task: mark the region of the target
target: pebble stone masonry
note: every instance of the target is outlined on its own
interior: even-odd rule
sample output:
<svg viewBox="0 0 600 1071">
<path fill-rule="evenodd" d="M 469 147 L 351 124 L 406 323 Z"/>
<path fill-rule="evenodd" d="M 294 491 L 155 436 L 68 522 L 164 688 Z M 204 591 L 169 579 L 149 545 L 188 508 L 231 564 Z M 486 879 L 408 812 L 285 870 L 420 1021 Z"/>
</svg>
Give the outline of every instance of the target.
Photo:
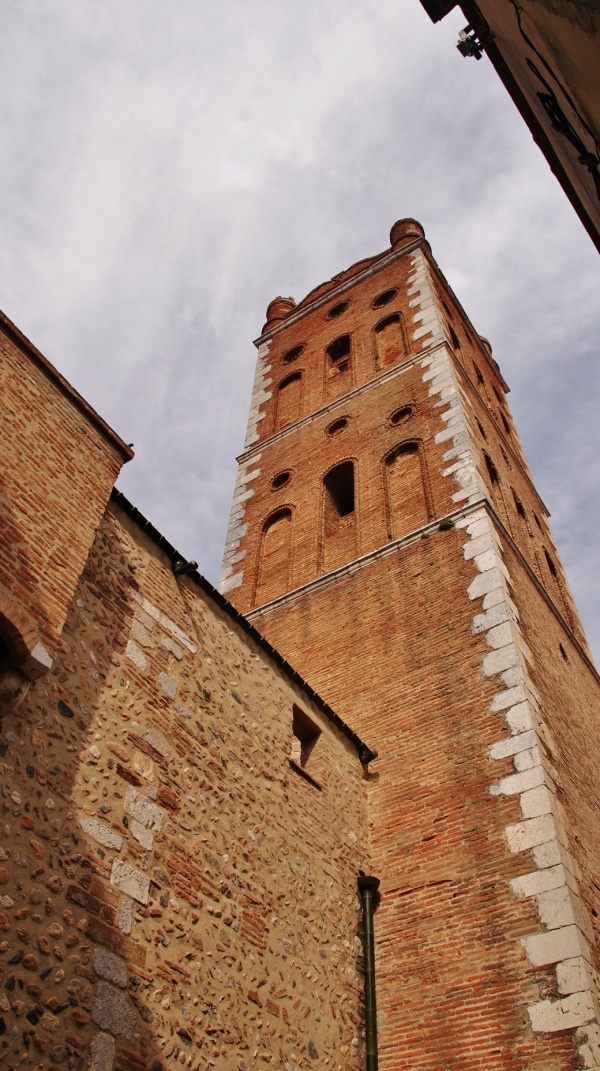
<svg viewBox="0 0 600 1071">
<path fill-rule="evenodd" d="M 171 1071 L 176 1068 L 246 1071 L 256 1068 L 358 1070 L 363 1064 L 359 872 L 368 870 L 366 794 L 360 741 L 198 573 L 174 576 L 175 551 L 118 492 L 98 509 L 98 468 L 117 439 L 87 413 L 92 429 L 88 472 L 64 443 L 63 468 L 33 469 L 26 462 L 54 438 L 49 453 L 60 452 L 64 419 L 78 421 L 83 408 L 50 367 L 35 362 L 26 339 L 4 336 L 7 359 L 1 367 L 24 401 L 35 379 L 34 405 L 1 414 L 11 479 L 5 482 L 2 529 L 18 541 L 19 563 L 0 613 L 0 683 L 4 682 L 0 743 L 0 1066 L 8 1071 L 24 1068 L 54 1071 Z M 20 597 L 42 619 L 54 591 L 49 570 L 57 536 L 68 547 L 71 525 L 75 552 L 89 539 L 87 560 L 60 581 L 61 608 L 66 602 L 66 582 L 73 584 L 50 668 L 30 676 L 29 649 L 17 633 L 27 614 L 7 616 Z M 44 509 L 44 527 L 31 535 L 30 501 Z M 90 530 L 89 511 L 72 507 L 87 499 L 98 513 Z M 61 484 L 63 473 L 82 482 L 69 494 Z M 293 733 L 301 722 L 304 740 Z M 56 498 L 48 496 L 56 477 Z"/>
</svg>

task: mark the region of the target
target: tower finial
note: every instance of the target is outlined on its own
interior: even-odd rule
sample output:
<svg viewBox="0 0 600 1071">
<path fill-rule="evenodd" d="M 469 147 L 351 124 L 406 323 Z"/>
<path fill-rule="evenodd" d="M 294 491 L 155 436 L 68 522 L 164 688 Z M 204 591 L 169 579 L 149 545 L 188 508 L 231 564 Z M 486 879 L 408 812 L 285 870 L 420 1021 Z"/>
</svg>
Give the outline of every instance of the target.
<svg viewBox="0 0 600 1071">
<path fill-rule="evenodd" d="M 392 249 L 400 246 L 419 238 L 425 238 L 425 233 L 423 227 L 419 222 L 411 218 L 405 218 L 395 222 L 390 231 L 390 242 Z"/>
</svg>

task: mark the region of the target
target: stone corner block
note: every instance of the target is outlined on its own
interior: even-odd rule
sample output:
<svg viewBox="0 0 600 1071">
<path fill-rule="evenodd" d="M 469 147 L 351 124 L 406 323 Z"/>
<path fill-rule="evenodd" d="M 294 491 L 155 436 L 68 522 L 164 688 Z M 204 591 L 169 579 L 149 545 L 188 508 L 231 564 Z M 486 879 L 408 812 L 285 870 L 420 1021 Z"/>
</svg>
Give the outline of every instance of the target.
<svg viewBox="0 0 600 1071">
<path fill-rule="evenodd" d="M 111 884 L 127 895 L 144 905 L 148 904 L 149 894 L 149 877 L 122 859 L 114 859 L 110 878 Z"/>
<path fill-rule="evenodd" d="M 95 948 L 93 960 L 93 967 L 96 974 L 100 977 L 122 988 L 127 987 L 128 977 L 126 963 L 122 958 L 104 948 Z"/>
<path fill-rule="evenodd" d="M 589 992 L 575 994 L 556 1001 L 545 1000 L 531 1006 L 528 1010 L 533 1030 L 537 1032 L 554 1032 L 579 1027 L 594 1020 L 595 1016 L 592 997 Z"/>
<path fill-rule="evenodd" d="M 92 1013 L 92 1019 L 100 1028 L 115 1036 L 131 1037 L 132 1033 L 137 1021 L 135 1012 L 126 996 L 107 982 L 101 980 L 97 987 Z"/>
</svg>

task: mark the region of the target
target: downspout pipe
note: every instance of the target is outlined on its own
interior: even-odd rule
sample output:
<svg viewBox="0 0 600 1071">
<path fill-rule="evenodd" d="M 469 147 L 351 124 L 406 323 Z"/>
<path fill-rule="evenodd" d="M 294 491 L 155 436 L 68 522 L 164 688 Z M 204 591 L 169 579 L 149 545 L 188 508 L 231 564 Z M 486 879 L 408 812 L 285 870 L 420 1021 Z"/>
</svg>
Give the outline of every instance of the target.
<svg viewBox="0 0 600 1071">
<path fill-rule="evenodd" d="M 363 917 L 364 975 L 365 1009 L 366 1051 L 366 1071 L 378 1071 L 376 992 L 375 979 L 375 953 L 373 919 L 376 900 L 380 882 L 377 877 L 360 874 L 358 878 L 358 886 L 361 898 Z"/>
</svg>

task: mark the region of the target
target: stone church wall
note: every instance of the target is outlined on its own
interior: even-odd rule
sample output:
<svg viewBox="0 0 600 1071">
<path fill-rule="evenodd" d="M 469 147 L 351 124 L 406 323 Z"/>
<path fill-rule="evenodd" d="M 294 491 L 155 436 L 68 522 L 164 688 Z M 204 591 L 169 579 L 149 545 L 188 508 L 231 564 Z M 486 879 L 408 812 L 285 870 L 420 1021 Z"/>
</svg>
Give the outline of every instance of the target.
<svg viewBox="0 0 600 1071">
<path fill-rule="evenodd" d="M 362 1063 L 358 871 L 367 868 L 365 783 L 355 744 L 193 577 L 174 577 L 169 557 L 114 501 L 104 516 L 66 620 L 54 667 L 0 723 L 0 1061 L 2 1067 L 150 1071 L 180 1067 L 248 1071 L 257 1067 L 356 1069 Z"/>
</svg>

